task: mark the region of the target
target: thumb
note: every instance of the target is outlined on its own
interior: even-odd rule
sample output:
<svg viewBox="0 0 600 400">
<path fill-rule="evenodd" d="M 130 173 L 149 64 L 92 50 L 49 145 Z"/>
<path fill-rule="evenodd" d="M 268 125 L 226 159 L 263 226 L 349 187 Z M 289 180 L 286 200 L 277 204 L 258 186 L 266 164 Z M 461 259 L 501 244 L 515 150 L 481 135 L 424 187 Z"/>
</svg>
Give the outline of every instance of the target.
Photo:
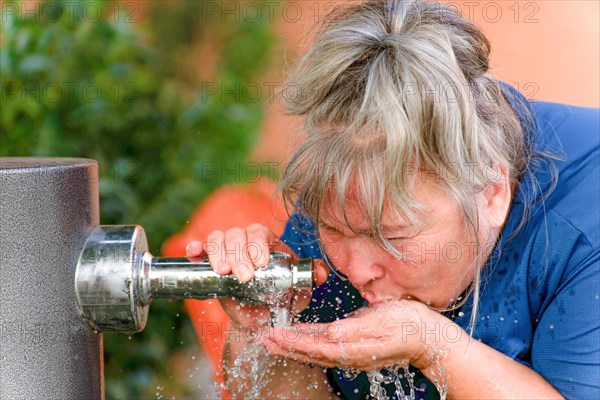
<svg viewBox="0 0 600 400">
<path fill-rule="evenodd" d="M 326 282 L 329 275 L 329 269 L 327 265 L 323 260 L 319 259 L 315 259 L 313 262 L 313 280 L 316 285 L 320 285 Z"/>
</svg>

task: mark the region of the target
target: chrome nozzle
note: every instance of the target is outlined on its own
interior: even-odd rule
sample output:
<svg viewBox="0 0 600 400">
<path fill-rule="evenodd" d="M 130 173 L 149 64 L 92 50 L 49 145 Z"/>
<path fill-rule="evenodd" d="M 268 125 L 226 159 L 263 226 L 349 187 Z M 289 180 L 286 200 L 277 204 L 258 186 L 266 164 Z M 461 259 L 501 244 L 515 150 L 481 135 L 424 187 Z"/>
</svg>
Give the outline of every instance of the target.
<svg viewBox="0 0 600 400">
<path fill-rule="evenodd" d="M 304 310 L 311 300 L 313 287 L 313 263 L 311 259 L 305 259 L 294 262 L 289 254 L 271 252 L 268 266 L 256 269 L 254 278 L 245 284 L 232 275 L 220 275 L 214 272 L 208 261 L 194 262 L 186 258 L 172 258 L 154 257 L 148 252 L 145 234 L 141 226 L 100 226 L 93 231 L 85 245 L 78 262 L 75 284 L 79 308 L 82 314 L 95 329 L 102 331 L 116 331 L 135 332 L 143 330 L 147 319 L 148 307 L 153 298 L 184 299 L 205 299 L 232 298 L 244 303 L 263 306 L 272 310 L 280 310 L 276 323 L 288 323 L 291 316 Z"/>
</svg>

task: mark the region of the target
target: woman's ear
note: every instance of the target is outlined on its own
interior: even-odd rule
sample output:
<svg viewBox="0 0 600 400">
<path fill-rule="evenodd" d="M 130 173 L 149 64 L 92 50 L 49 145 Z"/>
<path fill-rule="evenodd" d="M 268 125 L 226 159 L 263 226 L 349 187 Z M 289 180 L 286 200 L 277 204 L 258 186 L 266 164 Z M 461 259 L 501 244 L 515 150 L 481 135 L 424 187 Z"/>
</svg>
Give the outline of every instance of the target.
<svg viewBox="0 0 600 400">
<path fill-rule="evenodd" d="M 479 208 L 482 215 L 488 223 L 490 228 L 501 228 L 505 223 L 511 202 L 512 198 L 512 190 L 509 178 L 508 168 L 504 166 L 500 166 L 493 169 L 489 169 L 490 173 L 495 173 L 493 182 L 484 189 L 481 193 Z"/>
</svg>

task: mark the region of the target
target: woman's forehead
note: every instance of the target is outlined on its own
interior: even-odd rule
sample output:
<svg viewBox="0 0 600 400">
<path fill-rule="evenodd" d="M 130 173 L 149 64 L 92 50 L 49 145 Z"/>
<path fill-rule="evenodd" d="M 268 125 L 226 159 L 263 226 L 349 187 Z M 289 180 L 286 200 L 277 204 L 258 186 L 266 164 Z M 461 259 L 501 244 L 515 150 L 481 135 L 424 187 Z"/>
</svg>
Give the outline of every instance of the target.
<svg viewBox="0 0 600 400">
<path fill-rule="evenodd" d="M 340 226 L 350 227 L 354 232 L 368 233 L 372 233 L 374 225 L 377 225 L 380 230 L 384 232 L 390 232 L 409 225 L 414 225 L 414 222 L 410 220 L 406 214 L 406 210 L 400 209 L 391 205 L 389 201 L 385 201 L 382 212 L 378 221 L 369 215 L 369 210 L 364 203 L 364 200 L 356 197 L 346 197 L 341 205 L 336 198 L 331 198 L 323 204 L 320 211 L 319 220 L 327 228 L 332 228 L 338 230 Z"/>
<path fill-rule="evenodd" d="M 440 207 L 441 204 L 451 201 L 450 197 L 436 179 L 423 175 L 415 179 L 411 184 L 404 187 L 409 197 L 417 202 L 411 205 L 395 203 L 385 192 L 381 203 L 373 204 L 373 195 L 361 190 L 355 179 L 346 186 L 346 193 L 342 195 L 336 191 L 336 185 L 329 186 L 325 191 L 319 214 L 319 220 L 332 227 L 347 226 L 356 231 L 372 231 L 375 225 L 384 232 L 396 230 L 400 227 L 405 227 L 417 225 L 422 221 L 424 215 Z"/>
</svg>

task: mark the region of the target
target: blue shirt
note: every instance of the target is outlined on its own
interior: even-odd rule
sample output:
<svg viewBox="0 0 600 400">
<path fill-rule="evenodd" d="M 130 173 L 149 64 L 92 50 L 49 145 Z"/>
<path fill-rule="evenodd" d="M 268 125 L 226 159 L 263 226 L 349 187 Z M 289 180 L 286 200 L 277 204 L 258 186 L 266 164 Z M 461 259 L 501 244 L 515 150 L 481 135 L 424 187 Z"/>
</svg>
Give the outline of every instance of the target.
<svg viewBox="0 0 600 400">
<path fill-rule="evenodd" d="M 558 160 L 542 160 L 532 167 L 535 178 L 525 177 L 520 181 L 497 249 L 490 257 L 483 273 L 478 315 L 473 337 L 506 355 L 534 369 L 567 398 L 600 399 L 600 110 L 538 101 L 527 101 L 512 87 L 502 85 L 512 104 L 518 99 L 529 107 L 537 125 L 526 128 L 530 141 L 536 150 L 549 152 L 558 156 Z M 310 306 L 300 317 L 306 322 L 329 322 L 344 318 L 352 311 L 365 305 L 357 290 L 331 273 L 327 282 L 316 289 Z M 304 217 L 294 215 L 288 224 L 282 238 L 301 258 L 323 258 L 316 240 L 313 223 Z M 364 372 L 353 380 L 346 379 L 340 370 L 332 369 L 327 372 L 332 384 L 345 399 L 363 399 L 369 394 L 369 384 Z M 418 389 L 417 398 L 437 398 L 438 394 L 434 386 L 416 370 L 415 383 Z M 472 304 L 471 296 L 460 312 L 449 316 L 466 331 L 469 326 Z M 531 204 L 530 213 L 524 225 L 509 239 L 522 218 L 525 204 Z M 552 176 L 557 176 L 555 189 L 551 191 Z M 387 387 L 389 398 L 394 398 L 393 387 Z"/>
</svg>

